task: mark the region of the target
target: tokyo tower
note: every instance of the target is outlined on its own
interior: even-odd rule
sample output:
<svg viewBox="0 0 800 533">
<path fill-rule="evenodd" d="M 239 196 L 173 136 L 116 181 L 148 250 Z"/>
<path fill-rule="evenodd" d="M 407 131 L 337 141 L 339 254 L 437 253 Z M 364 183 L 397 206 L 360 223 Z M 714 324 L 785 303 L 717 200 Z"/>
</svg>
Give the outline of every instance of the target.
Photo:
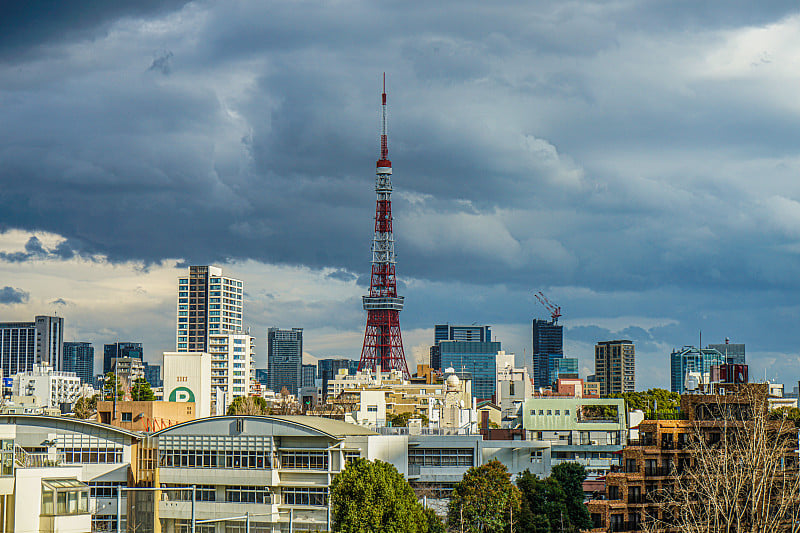
<svg viewBox="0 0 800 533">
<path fill-rule="evenodd" d="M 367 312 L 367 321 L 362 351 L 358 370 L 367 369 L 374 371 L 379 366 L 381 371 L 400 370 L 406 379 L 410 376 L 405 359 L 399 320 L 399 313 L 403 307 L 404 298 L 397 295 L 395 269 L 395 259 L 392 223 L 391 198 L 392 186 L 391 181 L 392 167 L 388 155 L 388 147 L 386 123 L 387 111 L 384 73 L 382 100 L 380 158 L 377 162 L 375 189 L 377 196 L 374 235 L 372 246 L 372 264 L 369 294 L 362 297 L 363 307 Z"/>
</svg>

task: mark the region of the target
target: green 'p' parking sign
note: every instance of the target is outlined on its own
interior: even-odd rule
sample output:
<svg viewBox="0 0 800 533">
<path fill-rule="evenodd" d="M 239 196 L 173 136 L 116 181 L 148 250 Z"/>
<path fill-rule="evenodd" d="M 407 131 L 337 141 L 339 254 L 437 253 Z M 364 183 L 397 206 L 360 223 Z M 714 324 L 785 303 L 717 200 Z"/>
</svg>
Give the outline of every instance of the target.
<svg viewBox="0 0 800 533">
<path fill-rule="evenodd" d="M 195 402 L 195 397 L 193 393 L 189 388 L 185 387 L 177 387 L 173 389 L 169 396 L 169 402 Z"/>
</svg>

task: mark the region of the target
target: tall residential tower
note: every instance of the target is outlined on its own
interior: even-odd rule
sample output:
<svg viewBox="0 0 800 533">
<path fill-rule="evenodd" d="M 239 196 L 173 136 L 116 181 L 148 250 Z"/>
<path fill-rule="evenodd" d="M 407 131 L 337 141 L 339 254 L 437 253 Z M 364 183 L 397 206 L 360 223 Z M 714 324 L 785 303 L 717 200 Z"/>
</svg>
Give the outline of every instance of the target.
<svg viewBox="0 0 800 533">
<path fill-rule="evenodd" d="M 595 381 L 600 382 L 600 396 L 605 397 L 611 394 L 619 394 L 635 391 L 635 345 L 629 340 L 613 340 L 598 342 L 595 347 Z"/>
<path fill-rule="evenodd" d="M 281 392 L 282 388 L 286 387 L 290 394 L 297 395 L 301 385 L 302 375 L 303 332 L 302 328 L 293 328 L 289 330 L 284 330 L 277 328 L 269 328 L 267 333 L 268 339 L 268 388 L 277 393 Z"/>
<path fill-rule="evenodd" d="M 209 336 L 217 334 L 238 333 L 243 332 L 243 284 L 241 280 L 225 276 L 220 268 L 212 266 L 190 266 L 189 276 L 179 278 L 178 292 L 176 348 L 178 352 L 208 352 Z"/>
</svg>

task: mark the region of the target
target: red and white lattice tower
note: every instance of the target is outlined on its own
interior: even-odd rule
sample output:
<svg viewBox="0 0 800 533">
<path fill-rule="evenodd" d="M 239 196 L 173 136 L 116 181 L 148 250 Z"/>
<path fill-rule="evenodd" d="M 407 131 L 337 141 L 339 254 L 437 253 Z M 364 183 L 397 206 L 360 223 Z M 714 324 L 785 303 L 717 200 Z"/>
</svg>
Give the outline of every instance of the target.
<svg viewBox="0 0 800 533">
<path fill-rule="evenodd" d="M 406 378 L 410 376 L 404 354 L 399 319 L 399 313 L 403 307 L 404 298 L 397 295 L 395 269 L 395 259 L 392 223 L 391 198 L 392 187 L 391 180 L 392 168 L 388 156 L 388 146 L 386 124 L 386 109 L 385 74 L 382 97 L 381 150 L 377 165 L 375 189 L 377 196 L 374 236 L 372 246 L 372 265 L 369 295 L 363 296 L 363 307 L 367 312 L 367 321 L 359 368 L 374 371 L 379 366 L 381 371 L 400 370 Z"/>
</svg>

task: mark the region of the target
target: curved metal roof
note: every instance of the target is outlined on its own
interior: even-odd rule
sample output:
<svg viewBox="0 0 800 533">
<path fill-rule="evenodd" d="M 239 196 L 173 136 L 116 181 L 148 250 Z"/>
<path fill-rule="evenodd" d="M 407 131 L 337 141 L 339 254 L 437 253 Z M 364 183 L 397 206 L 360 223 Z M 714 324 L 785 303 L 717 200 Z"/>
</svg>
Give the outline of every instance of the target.
<svg viewBox="0 0 800 533">
<path fill-rule="evenodd" d="M 342 438 L 346 436 L 367 436 L 378 435 L 374 431 L 357 425 L 345 422 L 321 417 L 300 415 L 268 415 L 264 416 L 250 415 L 231 415 L 229 416 L 208 417 L 193 420 L 174 425 L 151 434 L 155 436 L 180 428 L 184 428 L 191 425 L 214 421 L 217 422 L 225 420 L 248 419 L 263 421 L 271 421 L 287 423 L 305 429 L 309 429 L 333 438 Z"/>
<path fill-rule="evenodd" d="M 9 424 L 17 424 L 22 421 L 28 420 L 38 422 L 40 426 L 42 421 L 50 421 L 57 422 L 62 424 L 98 428 L 137 439 L 144 438 L 142 433 L 127 430 L 114 426 L 90 420 L 86 420 L 74 417 L 66 416 L 35 415 L 31 414 L 0 414 L 0 424 L 4 423 Z"/>
</svg>

